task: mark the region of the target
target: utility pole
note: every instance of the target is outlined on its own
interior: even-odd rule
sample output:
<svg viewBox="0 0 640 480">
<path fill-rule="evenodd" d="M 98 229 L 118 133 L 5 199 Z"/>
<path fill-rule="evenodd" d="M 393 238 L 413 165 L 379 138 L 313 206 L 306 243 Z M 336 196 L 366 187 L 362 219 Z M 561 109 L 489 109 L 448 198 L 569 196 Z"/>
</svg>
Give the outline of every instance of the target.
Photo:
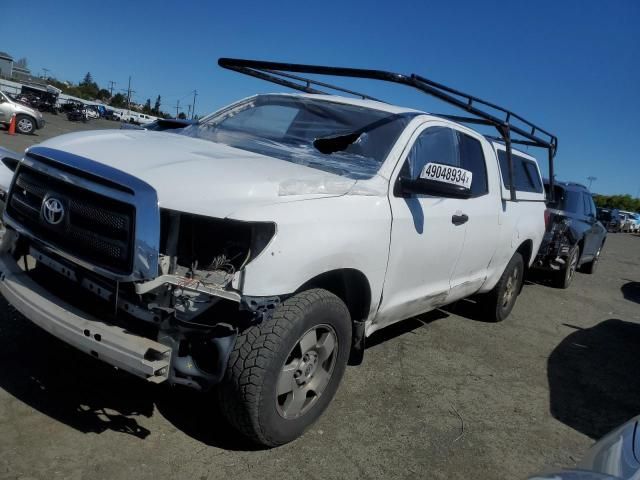
<svg viewBox="0 0 640 480">
<path fill-rule="evenodd" d="M 131 77 L 130 75 L 128 80 L 127 99 L 127 103 L 128 109 L 130 112 L 130 106 L 131 88 Z"/>
<path fill-rule="evenodd" d="M 44 72 L 43 77 L 45 80 L 49 78 L 48 73 L 50 70 L 46 68 L 42 68 L 43 72 Z"/>
<path fill-rule="evenodd" d="M 192 108 L 191 114 L 191 118 L 192 120 L 195 114 L 195 105 L 197 94 L 197 90 L 194 89 L 193 94 L 194 94 Z"/>
<path fill-rule="evenodd" d="M 110 96 L 113 96 L 113 90 L 116 83 L 115 81 L 109 80 L 108 82 L 109 84 Z"/>
<path fill-rule="evenodd" d="M 179 113 L 180 100 L 177 100 L 176 109 L 176 118 L 178 117 Z"/>
<path fill-rule="evenodd" d="M 189 118 L 191 115 L 191 107 L 192 107 L 189 103 L 188 108 L 187 118 Z"/>
<path fill-rule="evenodd" d="M 587 179 L 588 181 L 589 179 L 589 187 L 588 185 L 589 190 L 591 190 L 592 182 L 598 179 L 597 178 L 597 177 L 592 176 L 588 176 Z"/>
</svg>

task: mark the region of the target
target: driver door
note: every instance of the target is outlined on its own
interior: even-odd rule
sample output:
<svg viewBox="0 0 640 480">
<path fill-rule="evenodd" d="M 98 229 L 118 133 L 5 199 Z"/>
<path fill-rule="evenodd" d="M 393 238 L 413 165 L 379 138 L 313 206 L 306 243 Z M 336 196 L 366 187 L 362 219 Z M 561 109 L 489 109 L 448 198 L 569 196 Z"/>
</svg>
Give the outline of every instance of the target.
<svg viewBox="0 0 640 480">
<path fill-rule="evenodd" d="M 403 195 L 395 186 L 399 176 L 417 178 L 426 164 L 430 162 L 460 166 L 460 140 L 458 134 L 444 122 L 430 121 L 419 128 L 412 138 L 392 177 L 389 199 L 392 215 L 392 226 L 390 250 L 382 300 L 375 321 L 378 328 L 438 307 L 446 303 L 451 287 L 450 281 L 463 248 L 467 224 L 460 220 L 467 200 L 463 199 L 420 194 Z"/>
</svg>

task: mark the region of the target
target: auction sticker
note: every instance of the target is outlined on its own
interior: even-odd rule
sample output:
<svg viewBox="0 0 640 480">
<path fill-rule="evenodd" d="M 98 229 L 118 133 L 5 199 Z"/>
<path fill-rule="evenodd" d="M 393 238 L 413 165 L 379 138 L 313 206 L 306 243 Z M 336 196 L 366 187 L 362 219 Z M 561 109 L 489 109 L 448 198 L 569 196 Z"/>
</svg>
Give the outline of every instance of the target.
<svg viewBox="0 0 640 480">
<path fill-rule="evenodd" d="M 458 167 L 435 163 L 427 163 L 421 173 L 420 178 L 448 183 L 465 187 L 466 188 L 470 188 L 472 181 L 472 172 Z"/>
</svg>

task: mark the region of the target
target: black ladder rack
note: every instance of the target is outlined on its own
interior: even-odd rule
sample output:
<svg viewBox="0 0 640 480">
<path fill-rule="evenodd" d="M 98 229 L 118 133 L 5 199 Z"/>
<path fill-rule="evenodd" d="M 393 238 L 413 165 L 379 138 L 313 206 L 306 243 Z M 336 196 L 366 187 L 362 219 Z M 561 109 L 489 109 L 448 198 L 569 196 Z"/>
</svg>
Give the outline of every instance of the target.
<svg viewBox="0 0 640 480">
<path fill-rule="evenodd" d="M 502 107 L 415 74 L 406 75 L 386 71 L 365 69 L 285 63 L 241 59 L 219 58 L 218 66 L 308 93 L 317 94 L 331 94 L 312 87 L 317 86 L 371 100 L 380 101 L 370 96 L 326 83 L 292 74 L 300 73 L 379 80 L 409 86 L 466 111 L 474 117 L 466 117 L 451 115 L 439 115 L 461 123 L 479 124 L 492 126 L 496 128 L 505 144 L 509 171 L 510 197 L 512 201 L 517 201 L 513 169 L 512 144 L 519 144 L 547 149 L 548 153 L 550 190 L 549 194 L 553 200 L 554 169 L 553 164 L 558 144 L 557 137 L 520 116 Z M 513 133 L 519 137 L 512 138 Z M 515 119 L 519 124 L 514 124 Z"/>
</svg>

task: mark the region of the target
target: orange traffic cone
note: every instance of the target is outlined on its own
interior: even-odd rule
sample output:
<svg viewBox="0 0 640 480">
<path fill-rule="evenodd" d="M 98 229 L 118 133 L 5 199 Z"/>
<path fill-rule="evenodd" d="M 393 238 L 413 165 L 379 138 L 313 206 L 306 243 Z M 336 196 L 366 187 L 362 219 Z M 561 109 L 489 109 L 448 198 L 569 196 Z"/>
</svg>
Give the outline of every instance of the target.
<svg viewBox="0 0 640 480">
<path fill-rule="evenodd" d="M 10 124 L 9 125 L 8 134 L 11 135 L 15 135 L 16 129 L 16 117 L 15 113 L 14 113 L 11 118 Z"/>
</svg>

